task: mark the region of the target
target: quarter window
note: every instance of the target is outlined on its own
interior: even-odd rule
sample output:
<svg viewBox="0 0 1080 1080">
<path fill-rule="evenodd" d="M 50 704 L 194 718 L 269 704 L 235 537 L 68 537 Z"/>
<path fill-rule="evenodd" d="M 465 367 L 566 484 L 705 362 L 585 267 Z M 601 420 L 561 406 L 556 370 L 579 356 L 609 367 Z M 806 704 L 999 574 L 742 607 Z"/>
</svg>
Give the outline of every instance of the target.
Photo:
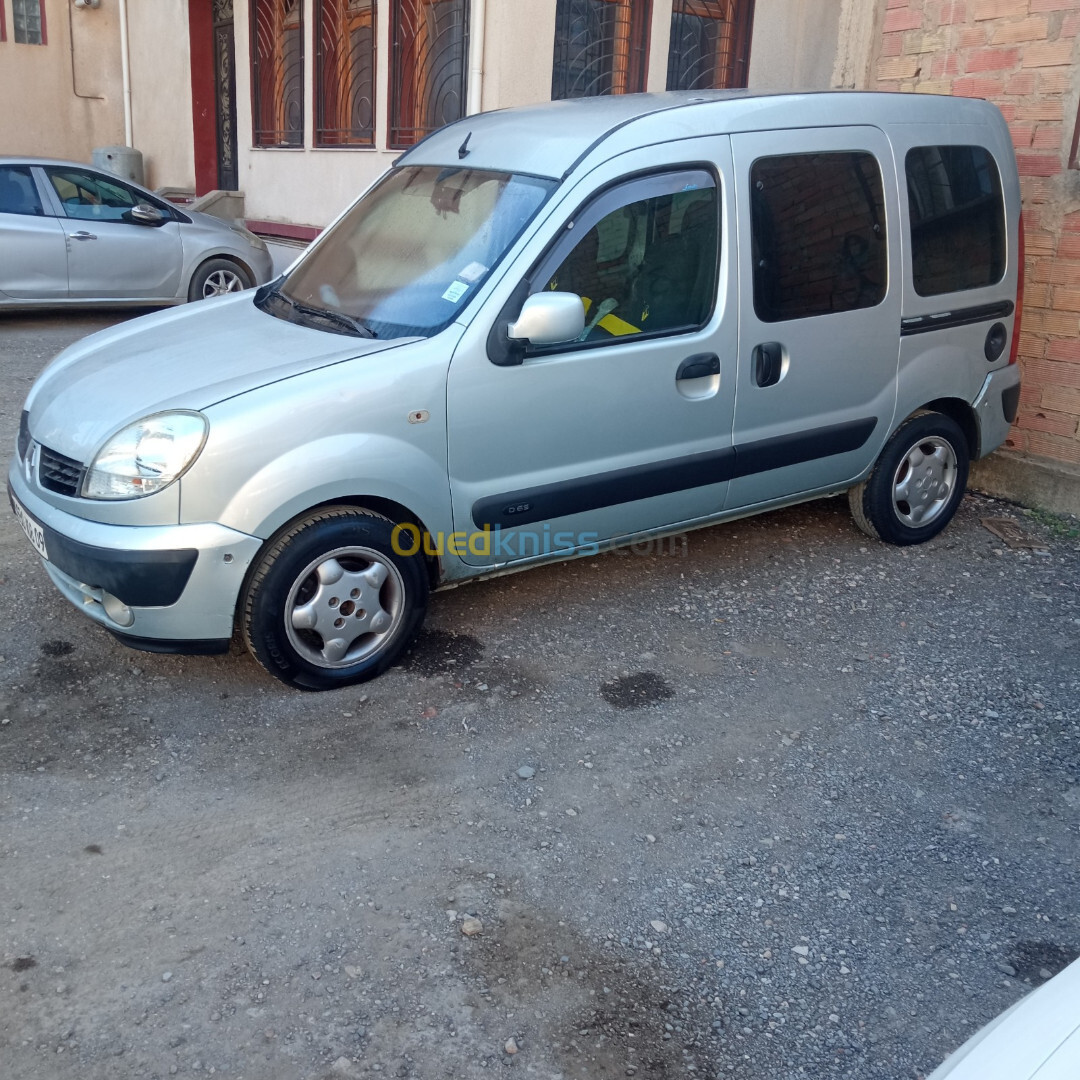
<svg viewBox="0 0 1080 1080">
<path fill-rule="evenodd" d="M 673 0 L 667 78 L 667 90 L 695 90 L 711 88 L 739 88 L 747 85 L 753 6 L 752 0 Z"/>
<path fill-rule="evenodd" d="M 763 322 L 785 321 L 876 306 L 884 298 L 887 282 L 887 250 L 881 171 L 873 155 L 863 152 L 834 152 L 761 158 L 752 165 L 750 190 L 754 300 L 756 313 Z"/>
<path fill-rule="evenodd" d="M 392 148 L 407 148 L 432 131 L 465 116 L 465 88 L 468 29 L 468 0 L 393 0 L 391 24 L 391 87 L 389 143 Z"/>
<path fill-rule="evenodd" d="M 316 11 L 316 119 L 315 146 L 372 146 L 374 141 L 375 13 L 375 0 L 318 0 Z"/>
<path fill-rule="evenodd" d="M 0 213 L 34 216 L 43 216 L 43 209 L 29 170 L 25 167 L 3 166 L 0 169 Z"/>
<path fill-rule="evenodd" d="M 16 43 L 39 45 L 45 44 L 45 22 L 43 10 L 43 0 L 12 0 L 13 12 L 13 38 Z"/>
<path fill-rule="evenodd" d="M 251 31 L 253 142 L 256 147 L 302 147 L 304 143 L 304 40 L 301 0 L 251 0 Z"/>
<path fill-rule="evenodd" d="M 696 328 L 708 319 L 715 298 L 718 243 L 718 202 L 715 181 L 709 173 L 697 170 L 635 181 L 605 195 L 583 212 L 537 274 L 546 290 L 572 292 L 581 296 L 586 310 L 586 325 L 580 342 L 616 341 L 633 335 Z"/>
<path fill-rule="evenodd" d="M 929 296 L 984 287 L 1002 280 L 1005 267 L 1005 215 L 999 174 L 994 160 L 985 148 L 974 146 L 931 146 L 910 149 L 905 158 L 911 237 L 913 285 L 918 295 Z"/>
<path fill-rule="evenodd" d="M 649 0 L 557 0 L 551 96 L 553 100 L 638 92 L 645 90 L 648 49 Z"/>
</svg>

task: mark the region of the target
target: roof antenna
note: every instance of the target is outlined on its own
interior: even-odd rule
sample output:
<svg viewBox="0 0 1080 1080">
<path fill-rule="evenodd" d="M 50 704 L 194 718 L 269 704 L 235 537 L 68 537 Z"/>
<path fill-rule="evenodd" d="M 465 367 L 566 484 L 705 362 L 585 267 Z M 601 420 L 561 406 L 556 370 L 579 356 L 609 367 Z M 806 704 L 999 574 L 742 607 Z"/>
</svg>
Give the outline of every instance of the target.
<svg viewBox="0 0 1080 1080">
<path fill-rule="evenodd" d="M 471 130 L 466 136 L 460 147 L 459 147 L 457 152 L 460 160 L 467 156 L 470 151 L 468 145 L 471 138 Z"/>
</svg>

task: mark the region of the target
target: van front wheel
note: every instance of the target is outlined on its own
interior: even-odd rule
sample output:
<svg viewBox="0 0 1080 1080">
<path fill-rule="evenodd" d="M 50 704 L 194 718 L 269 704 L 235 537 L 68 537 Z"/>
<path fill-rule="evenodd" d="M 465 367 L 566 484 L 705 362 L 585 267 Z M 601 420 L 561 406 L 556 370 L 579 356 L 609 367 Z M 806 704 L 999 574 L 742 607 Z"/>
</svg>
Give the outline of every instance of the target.
<svg viewBox="0 0 1080 1080">
<path fill-rule="evenodd" d="M 869 477 L 848 492 L 850 509 L 855 523 L 867 534 L 886 542 L 903 546 L 921 543 L 939 534 L 953 517 L 966 489 L 969 465 L 969 451 L 965 435 L 955 421 L 940 412 L 920 411 L 903 423 L 885 446 Z"/>
<path fill-rule="evenodd" d="M 393 523 L 383 516 L 357 508 L 340 506 L 319 511 L 300 521 L 273 541 L 251 574 L 243 599 L 242 628 L 248 649 L 265 669 L 284 682 L 301 689 L 326 690 L 364 681 L 381 674 L 396 660 L 419 628 L 426 611 L 429 590 L 427 571 L 420 556 L 403 554 L 393 546 Z"/>
</svg>

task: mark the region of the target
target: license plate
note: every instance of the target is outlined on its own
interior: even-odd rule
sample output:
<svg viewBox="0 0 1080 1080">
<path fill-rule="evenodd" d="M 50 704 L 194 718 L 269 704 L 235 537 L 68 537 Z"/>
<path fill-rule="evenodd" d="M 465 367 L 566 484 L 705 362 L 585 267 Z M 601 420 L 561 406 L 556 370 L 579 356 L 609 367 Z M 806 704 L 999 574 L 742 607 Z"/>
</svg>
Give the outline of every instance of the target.
<svg viewBox="0 0 1080 1080">
<path fill-rule="evenodd" d="M 23 530 L 30 542 L 43 559 L 49 560 L 43 527 L 35 520 L 29 514 L 13 494 L 11 500 L 15 514 L 21 525 Z"/>
</svg>

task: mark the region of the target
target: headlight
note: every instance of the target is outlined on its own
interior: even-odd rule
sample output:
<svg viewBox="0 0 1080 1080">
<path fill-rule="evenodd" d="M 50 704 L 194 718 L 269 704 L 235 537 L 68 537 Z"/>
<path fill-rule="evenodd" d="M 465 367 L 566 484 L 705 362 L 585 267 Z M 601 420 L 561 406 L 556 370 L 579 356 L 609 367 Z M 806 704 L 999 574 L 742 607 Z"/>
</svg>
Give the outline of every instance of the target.
<svg viewBox="0 0 1080 1080">
<path fill-rule="evenodd" d="M 147 417 L 123 429 L 108 440 L 97 454 L 86 473 L 82 491 L 84 497 L 98 499 L 131 499 L 150 495 L 162 489 L 180 477 L 194 461 L 203 447 L 208 429 L 207 418 L 195 412 L 166 412 Z"/>
<path fill-rule="evenodd" d="M 235 232 L 242 237 L 257 250 L 264 251 L 268 250 L 267 246 L 263 239 L 243 226 L 238 224 L 230 224 L 230 228 Z"/>
</svg>

